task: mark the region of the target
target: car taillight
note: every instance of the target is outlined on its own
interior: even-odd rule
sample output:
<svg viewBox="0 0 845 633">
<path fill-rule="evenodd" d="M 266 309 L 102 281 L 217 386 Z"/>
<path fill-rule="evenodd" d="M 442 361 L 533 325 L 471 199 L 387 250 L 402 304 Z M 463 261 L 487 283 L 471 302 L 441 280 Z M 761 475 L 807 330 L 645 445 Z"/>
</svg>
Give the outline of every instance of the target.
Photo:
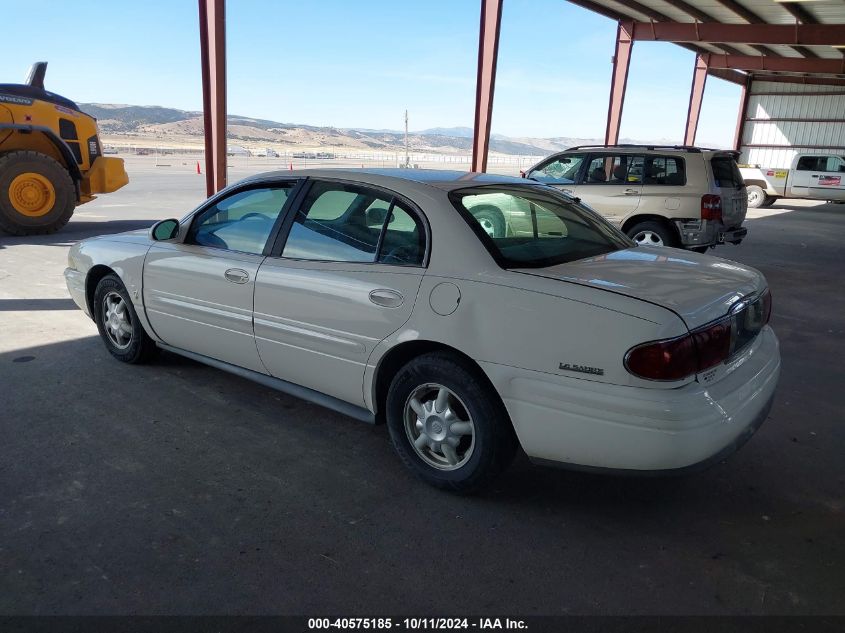
<svg viewBox="0 0 845 633">
<path fill-rule="evenodd" d="M 691 336 L 687 335 L 679 338 L 652 342 L 637 346 L 631 349 L 626 355 L 624 363 L 629 372 L 646 379 L 667 381 L 680 380 L 696 372 L 698 363 L 694 342 Z"/>
<path fill-rule="evenodd" d="M 722 222 L 722 203 L 720 195 L 711 194 L 707 194 L 701 197 L 701 219 Z"/>
<path fill-rule="evenodd" d="M 732 319 L 725 319 L 710 326 L 696 331 L 691 334 L 698 354 L 698 372 L 702 371 L 717 365 L 727 359 L 731 353 L 732 331 Z"/>
<path fill-rule="evenodd" d="M 769 320 L 772 305 L 771 294 L 767 288 L 756 300 L 749 303 L 742 302 L 730 315 L 680 337 L 641 344 L 630 349 L 625 356 L 624 365 L 629 372 L 639 377 L 650 380 L 667 381 L 680 380 L 709 369 L 724 362 L 752 341 Z"/>
</svg>

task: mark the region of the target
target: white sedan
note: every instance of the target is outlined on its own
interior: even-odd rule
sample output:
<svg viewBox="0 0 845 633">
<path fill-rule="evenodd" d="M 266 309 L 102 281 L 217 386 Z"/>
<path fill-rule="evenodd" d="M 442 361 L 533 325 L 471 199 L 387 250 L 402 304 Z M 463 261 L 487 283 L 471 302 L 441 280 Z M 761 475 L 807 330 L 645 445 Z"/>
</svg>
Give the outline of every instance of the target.
<svg viewBox="0 0 845 633">
<path fill-rule="evenodd" d="M 422 170 L 314 170 L 263 174 L 232 185 L 180 220 L 163 220 L 147 230 L 87 239 L 71 248 L 65 278 L 72 298 L 96 323 L 108 352 L 121 361 L 137 364 L 163 348 L 370 422 L 386 422 L 396 450 L 410 470 L 434 486 L 463 492 L 480 488 L 507 467 L 519 445 L 534 460 L 631 473 L 684 470 L 720 459 L 745 441 L 768 416 L 780 371 L 779 344 L 768 322 L 772 304 L 766 281 L 758 271 L 730 261 L 674 249 L 639 247 L 580 202 L 546 185 L 509 177 Z M 491 231 L 492 209 L 506 224 Z"/>
</svg>

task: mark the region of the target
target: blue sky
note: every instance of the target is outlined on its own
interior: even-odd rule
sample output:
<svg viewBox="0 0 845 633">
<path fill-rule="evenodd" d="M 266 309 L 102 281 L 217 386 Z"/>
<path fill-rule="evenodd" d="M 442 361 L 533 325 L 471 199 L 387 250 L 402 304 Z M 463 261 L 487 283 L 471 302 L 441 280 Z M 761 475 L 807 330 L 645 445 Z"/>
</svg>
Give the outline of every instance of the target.
<svg viewBox="0 0 845 633">
<path fill-rule="evenodd" d="M 298 0 L 227 0 L 229 112 L 286 122 L 366 128 L 402 128 L 404 108 L 409 108 L 412 129 L 473 125 L 479 0 Z M 157 105 L 195 110 L 202 108 L 196 0 L 77 0 L 73 2 L 0 0 L 6 54 L 0 57 L 0 82 L 21 82 L 32 60 L 49 60 L 46 87 L 76 101 Z M 603 137 L 616 23 L 561 0 L 505 0 L 492 131 L 510 136 Z M 673 44 L 640 42 L 634 47 L 621 133 L 624 138 L 681 140 L 695 55 Z M 697 142 L 731 145 L 735 126 L 740 87 L 711 77 L 708 81 Z M 34 29 L 32 15 L 48 16 Z"/>
</svg>

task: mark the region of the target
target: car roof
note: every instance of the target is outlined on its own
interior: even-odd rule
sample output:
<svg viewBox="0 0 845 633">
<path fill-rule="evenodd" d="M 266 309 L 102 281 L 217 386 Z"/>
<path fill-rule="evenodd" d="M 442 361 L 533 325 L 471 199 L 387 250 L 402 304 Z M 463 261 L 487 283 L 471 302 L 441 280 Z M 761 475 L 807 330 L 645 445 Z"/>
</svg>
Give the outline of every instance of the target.
<svg viewBox="0 0 845 633">
<path fill-rule="evenodd" d="M 308 169 L 289 171 L 276 171 L 262 173 L 246 178 L 241 182 L 252 182 L 282 178 L 301 177 L 334 179 L 374 185 L 399 190 L 400 193 L 408 189 L 417 189 L 421 186 L 435 188 L 447 191 L 479 185 L 492 185 L 496 184 L 509 185 L 538 186 L 537 182 L 517 177 L 503 175 L 451 170 L 411 169 L 327 169 Z"/>
</svg>

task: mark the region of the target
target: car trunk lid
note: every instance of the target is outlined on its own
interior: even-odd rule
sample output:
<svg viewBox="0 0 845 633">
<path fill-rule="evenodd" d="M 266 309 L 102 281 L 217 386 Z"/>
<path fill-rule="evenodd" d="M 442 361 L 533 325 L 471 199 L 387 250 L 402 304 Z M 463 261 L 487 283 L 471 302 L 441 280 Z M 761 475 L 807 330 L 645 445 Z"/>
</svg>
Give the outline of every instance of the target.
<svg viewBox="0 0 845 633">
<path fill-rule="evenodd" d="M 668 308 L 681 316 L 690 331 L 726 315 L 732 305 L 741 298 L 761 293 L 765 288 L 765 278 L 752 268 L 731 261 L 672 248 L 648 247 L 637 247 L 549 267 L 520 269 L 516 272 L 589 286 L 642 300 Z"/>
</svg>

